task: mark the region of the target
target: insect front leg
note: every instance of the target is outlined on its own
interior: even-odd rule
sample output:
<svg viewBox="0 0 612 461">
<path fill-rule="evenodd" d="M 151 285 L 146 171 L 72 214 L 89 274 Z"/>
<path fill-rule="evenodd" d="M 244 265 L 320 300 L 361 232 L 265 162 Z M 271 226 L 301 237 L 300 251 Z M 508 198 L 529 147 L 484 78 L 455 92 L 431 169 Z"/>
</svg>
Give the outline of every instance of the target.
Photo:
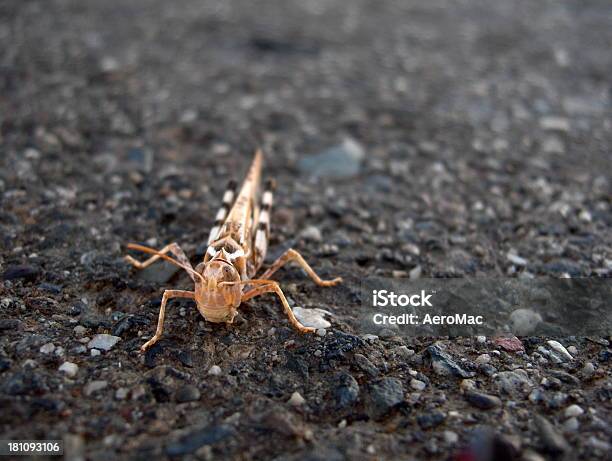
<svg viewBox="0 0 612 461">
<path fill-rule="evenodd" d="M 286 298 L 279 285 L 276 281 L 268 280 L 261 280 L 251 280 L 250 283 L 262 284 L 249 290 L 242 295 L 241 302 L 243 302 L 254 297 L 267 293 L 275 293 L 280 298 L 284 311 L 293 327 L 302 333 L 311 333 L 315 331 L 315 328 L 303 326 L 295 316 Z"/>
<path fill-rule="evenodd" d="M 177 259 L 180 263 L 188 267 L 193 269 L 191 264 L 184 252 L 178 244 L 175 242 L 164 247 L 164 248 L 158 251 L 162 254 L 172 253 Z M 139 269 L 143 269 L 147 267 L 162 257 L 155 255 L 142 262 L 137 260 L 129 255 L 125 255 L 125 260 L 130 263 L 134 266 Z M 188 271 L 189 276 L 195 281 L 192 273 Z M 127 247 L 130 248 L 132 244 L 128 244 Z"/>
<path fill-rule="evenodd" d="M 158 322 L 155 335 L 140 348 L 141 352 L 144 352 L 159 340 L 163 331 L 163 326 L 165 315 L 165 310 L 168 299 L 175 298 L 182 298 L 195 299 L 195 293 L 193 292 L 181 290 L 165 290 L 163 295 L 160 309 L 159 313 Z"/>
<path fill-rule="evenodd" d="M 331 280 L 325 280 L 321 279 L 305 260 L 295 249 L 288 249 L 285 253 L 278 258 L 261 276 L 262 279 L 269 279 L 273 274 L 290 261 L 294 261 L 298 263 L 301 268 L 305 270 L 309 277 L 319 286 L 327 287 L 335 285 L 343 281 L 341 277 L 337 277 Z"/>
</svg>

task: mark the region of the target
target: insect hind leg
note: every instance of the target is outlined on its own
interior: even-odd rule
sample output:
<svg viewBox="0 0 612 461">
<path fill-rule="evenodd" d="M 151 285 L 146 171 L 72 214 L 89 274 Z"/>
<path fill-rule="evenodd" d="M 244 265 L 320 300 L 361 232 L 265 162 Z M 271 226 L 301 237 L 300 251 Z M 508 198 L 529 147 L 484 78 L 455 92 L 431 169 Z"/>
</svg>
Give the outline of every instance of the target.
<svg viewBox="0 0 612 461">
<path fill-rule="evenodd" d="M 208 238 L 207 244 L 209 245 L 216 240 L 234 201 L 236 193 L 237 183 L 233 178 L 227 185 L 223 197 L 222 204 L 215 217 L 215 221 Z"/>
<path fill-rule="evenodd" d="M 267 251 L 270 232 L 270 215 L 273 202 L 273 193 L 276 187 L 276 184 L 274 180 L 270 179 L 265 183 L 264 191 L 262 195 L 260 208 L 253 233 L 254 237 L 253 244 L 254 251 L 253 256 L 253 266 L 257 269 L 263 264 Z"/>
</svg>

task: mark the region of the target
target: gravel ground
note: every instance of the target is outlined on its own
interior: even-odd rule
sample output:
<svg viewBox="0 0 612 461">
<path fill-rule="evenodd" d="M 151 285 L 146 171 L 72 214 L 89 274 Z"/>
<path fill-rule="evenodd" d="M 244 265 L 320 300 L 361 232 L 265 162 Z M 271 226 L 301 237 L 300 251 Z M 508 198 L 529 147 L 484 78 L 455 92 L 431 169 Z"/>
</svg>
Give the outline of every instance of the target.
<svg viewBox="0 0 612 461">
<path fill-rule="evenodd" d="M 485 460 L 604 459 L 611 443 L 612 388 L 609 338 L 556 337 L 571 358 L 544 336 L 502 342 L 489 338 L 401 338 L 385 330 L 373 338 L 358 330 L 359 281 L 367 276 L 448 277 L 477 276 L 610 276 L 612 271 L 611 154 L 612 8 L 609 1 L 335 1 L 121 2 L 4 0 L 0 5 L 0 331 L 0 439 L 64 438 L 69 459 L 433 459 L 475 460 L 470 451 L 493 450 Z M 205 324 L 190 301 L 170 302 L 163 340 L 143 356 L 137 349 L 153 333 L 163 288 L 189 288 L 189 278 L 162 263 L 139 273 L 122 261 L 127 241 L 159 247 L 177 240 L 195 263 L 201 254 L 227 179 L 242 176 L 256 145 L 266 150 L 266 175 L 278 180 L 269 260 L 291 246 L 301 251 L 323 276 L 344 276 L 344 285 L 319 290 L 296 268 L 283 269 L 279 279 L 293 305 L 332 311 L 331 326 L 324 335 L 300 336 L 290 329 L 276 301 L 266 296 L 247 302 L 234 326 Z M 559 361 L 543 352 L 557 348 Z"/>
</svg>

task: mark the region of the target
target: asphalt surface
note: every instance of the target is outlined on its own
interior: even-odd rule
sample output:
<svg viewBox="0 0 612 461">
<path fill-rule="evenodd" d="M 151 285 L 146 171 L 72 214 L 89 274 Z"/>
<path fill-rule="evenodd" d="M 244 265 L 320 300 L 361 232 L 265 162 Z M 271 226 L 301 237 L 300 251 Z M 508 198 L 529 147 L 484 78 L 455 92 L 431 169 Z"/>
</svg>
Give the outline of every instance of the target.
<svg viewBox="0 0 612 461">
<path fill-rule="evenodd" d="M 612 271 L 611 152 L 612 7 L 608 1 L 284 1 L 175 2 L 7 1 L 0 3 L 0 229 L 0 439 L 65 439 L 67 459 L 465 459 L 490 447 L 489 459 L 604 459 L 610 448 L 611 394 L 610 337 L 406 338 L 387 330 L 368 337 L 360 327 L 360 281 L 368 277 L 609 277 Z M 169 303 L 163 341 L 144 356 L 137 349 L 154 332 L 161 295 L 165 288 L 190 289 L 190 278 L 161 263 L 139 273 L 123 261 L 128 241 L 159 247 L 178 241 L 195 264 L 202 253 L 228 178 L 241 179 L 257 146 L 267 155 L 264 176 L 277 179 L 269 260 L 293 246 L 325 277 L 343 276 L 343 285 L 319 290 L 296 267 L 283 270 L 277 277 L 293 305 L 331 311 L 331 326 L 321 335 L 301 336 L 292 331 L 272 296 L 247 302 L 233 326 L 207 325 L 189 300 Z M 571 358 L 549 343 L 554 338 Z"/>
</svg>

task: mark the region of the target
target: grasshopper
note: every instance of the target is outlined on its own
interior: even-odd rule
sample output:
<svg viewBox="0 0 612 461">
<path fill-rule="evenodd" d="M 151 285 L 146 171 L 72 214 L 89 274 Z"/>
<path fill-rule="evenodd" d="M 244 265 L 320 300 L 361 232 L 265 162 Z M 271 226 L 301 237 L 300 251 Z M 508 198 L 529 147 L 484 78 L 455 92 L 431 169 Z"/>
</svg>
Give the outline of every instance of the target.
<svg viewBox="0 0 612 461">
<path fill-rule="evenodd" d="M 208 322 L 232 324 L 242 302 L 266 293 L 273 293 L 277 295 L 292 326 L 301 333 L 312 333 L 315 329 L 301 324 L 295 316 L 278 283 L 269 278 L 288 262 L 294 261 L 301 266 L 312 280 L 319 286 L 334 286 L 343 280 L 339 277 L 329 280 L 322 280 L 299 253 L 293 249 L 288 249 L 258 278 L 253 278 L 261 267 L 266 256 L 270 231 L 270 215 L 273 199 L 274 181 L 268 179 L 259 206 L 256 202 L 260 182 L 263 159 L 262 150 L 257 150 L 247 175 L 236 196 L 236 181 L 230 181 L 224 194 L 222 206 L 217 212 L 215 222 L 208 239 L 208 247 L 203 259 L 194 269 L 184 252 L 177 243 L 172 243 L 159 250 L 131 243 L 127 245 L 128 249 L 136 250 L 153 255 L 145 261 L 139 261 L 128 255 L 124 258 L 135 267 L 143 269 L 161 258 L 185 270 L 195 284 L 194 291 L 176 290 L 164 290 L 155 335 L 140 348 L 142 353 L 159 340 L 162 334 L 167 302 L 173 298 L 185 298 L 194 300 L 199 312 Z M 172 254 L 176 259 L 169 257 L 168 253 Z"/>
</svg>

